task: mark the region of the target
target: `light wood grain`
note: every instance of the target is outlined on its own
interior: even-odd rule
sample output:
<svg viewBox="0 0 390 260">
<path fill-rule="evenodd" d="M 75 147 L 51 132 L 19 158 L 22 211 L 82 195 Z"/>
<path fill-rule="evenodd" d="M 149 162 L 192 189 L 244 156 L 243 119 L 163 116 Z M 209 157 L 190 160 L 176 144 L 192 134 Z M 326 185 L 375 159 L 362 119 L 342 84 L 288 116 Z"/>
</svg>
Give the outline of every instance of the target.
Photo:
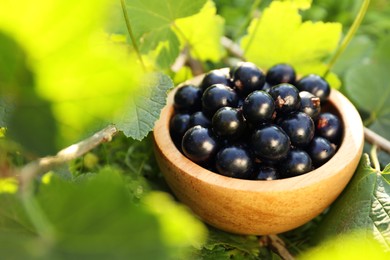
<svg viewBox="0 0 390 260">
<path fill-rule="evenodd" d="M 168 184 L 176 196 L 204 221 L 213 226 L 232 233 L 261 235 L 281 233 L 295 228 L 306 223 L 324 211 L 340 194 L 351 178 L 359 162 L 363 147 L 363 127 L 361 119 L 354 106 L 338 91 L 332 89 L 327 109 L 339 114 L 344 125 L 343 142 L 333 158 L 320 168 L 303 175 L 287 179 L 268 181 L 257 181 L 236 179 L 227 177 L 209 171 L 192 162 L 179 152 L 170 138 L 169 129 L 169 120 L 173 113 L 173 90 L 169 96 L 167 106 L 162 110 L 160 119 L 156 123 L 154 130 L 155 152 L 158 163 Z M 198 84 L 200 77 L 194 79 L 192 83 Z"/>
</svg>

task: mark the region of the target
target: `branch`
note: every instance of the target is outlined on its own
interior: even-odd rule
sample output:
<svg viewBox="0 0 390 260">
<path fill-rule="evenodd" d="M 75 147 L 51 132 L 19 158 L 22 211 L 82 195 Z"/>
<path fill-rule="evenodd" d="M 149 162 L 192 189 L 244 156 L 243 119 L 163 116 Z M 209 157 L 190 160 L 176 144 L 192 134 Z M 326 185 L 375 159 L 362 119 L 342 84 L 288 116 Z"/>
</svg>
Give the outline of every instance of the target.
<svg viewBox="0 0 390 260">
<path fill-rule="evenodd" d="M 380 149 L 390 154 L 390 141 L 381 136 L 369 129 L 365 127 L 364 128 L 364 132 L 365 140 L 370 143 L 370 144 L 375 145 Z"/>
<path fill-rule="evenodd" d="M 19 177 L 19 183 L 22 190 L 32 181 L 35 176 L 42 174 L 50 170 L 55 167 L 77 158 L 85 154 L 96 147 L 102 143 L 111 141 L 112 137 L 119 131 L 114 125 L 109 125 L 95 134 L 88 138 L 70 146 L 60 151 L 54 156 L 49 156 L 41 158 L 35 161 L 29 163 L 20 169 L 18 173 Z"/>
<path fill-rule="evenodd" d="M 290 253 L 285 246 L 284 242 L 281 238 L 276 235 L 268 235 L 266 236 L 262 236 L 259 241 L 261 246 L 266 246 L 268 247 L 283 259 L 286 260 L 293 260 L 295 259 Z"/>
</svg>

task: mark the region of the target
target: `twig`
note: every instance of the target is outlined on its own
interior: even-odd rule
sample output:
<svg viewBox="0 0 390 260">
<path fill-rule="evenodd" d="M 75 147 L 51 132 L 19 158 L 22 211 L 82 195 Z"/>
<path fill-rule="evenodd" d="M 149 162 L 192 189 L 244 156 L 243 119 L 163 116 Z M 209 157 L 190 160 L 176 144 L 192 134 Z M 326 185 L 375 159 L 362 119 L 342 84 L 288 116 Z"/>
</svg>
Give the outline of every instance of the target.
<svg viewBox="0 0 390 260">
<path fill-rule="evenodd" d="M 230 39 L 224 36 L 223 36 L 220 41 L 223 47 L 230 53 L 234 56 L 242 60 L 245 60 L 243 51 L 242 50 L 240 47 L 240 46 Z"/>
<path fill-rule="evenodd" d="M 282 258 L 282 259 L 287 260 L 293 260 L 295 259 L 290 253 L 285 246 L 285 244 L 283 240 L 279 237 L 276 235 L 269 235 L 265 236 L 261 236 L 259 241 L 261 245 L 262 246 L 266 246 L 268 247 Z"/>
<path fill-rule="evenodd" d="M 26 188 L 36 175 L 42 174 L 57 166 L 61 165 L 69 161 L 77 158 L 83 155 L 102 143 L 111 141 L 112 137 L 118 132 L 117 128 L 113 125 L 109 125 L 88 138 L 70 146 L 60 151 L 54 156 L 49 156 L 41 158 L 35 161 L 29 163 L 19 170 L 18 176 L 19 174 L 19 184 L 22 191 Z"/>
<path fill-rule="evenodd" d="M 364 128 L 364 132 L 365 140 L 371 144 L 376 145 L 379 149 L 388 153 L 389 155 L 390 153 L 390 141 L 381 136 L 369 129 L 365 127 Z"/>
</svg>

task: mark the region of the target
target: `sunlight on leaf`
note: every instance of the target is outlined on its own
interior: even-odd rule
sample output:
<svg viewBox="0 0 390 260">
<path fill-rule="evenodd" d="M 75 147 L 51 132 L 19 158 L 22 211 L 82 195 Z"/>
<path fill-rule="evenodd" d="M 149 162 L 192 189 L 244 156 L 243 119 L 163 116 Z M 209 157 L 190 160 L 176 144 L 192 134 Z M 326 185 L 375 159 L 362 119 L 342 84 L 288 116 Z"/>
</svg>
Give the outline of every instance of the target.
<svg viewBox="0 0 390 260">
<path fill-rule="evenodd" d="M 265 9 L 261 17 L 253 19 L 248 29 L 248 34 L 244 36 L 241 42 L 242 49 L 245 50 L 245 57 L 250 61 L 255 63 L 260 67 L 266 69 L 278 63 L 289 63 L 297 70 L 298 74 L 303 75 L 313 71 L 322 75 L 325 71 L 323 60 L 333 53 L 338 45 L 341 34 L 341 24 L 337 23 L 328 23 L 307 21 L 303 22 L 296 6 L 290 2 L 283 2 L 273 1 L 269 7 Z M 339 87 L 332 84 L 333 87 Z"/>
<path fill-rule="evenodd" d="M 222 17 L 216 14 L 216 8 L 214 3 L 209 0 L 201 10 L 196 14 L 185 18 L 177 19 L 175 23 L 176 27 L 173 28 L 180 40 L 182 47 L 190 46 L 191 56 L 199 60 L 204 61 L 208 60 L 217 62 L 222 58 L 225 53 L 225 51 L 220 42 L 220 40 L 224 33 L 224 21 Z"/>
<path fill-rule="evenodd" d="M 142 200 L 149 209 L 154 213 L 155 213 L 160 223 L 162 230 L 162 234 L 164 237 L 164 241 L 170 246 L 179 249 L 184 249 L 192 246 L 199 249 L 205 241 L 207 236 L 207 230 L 204 224 L 191 213 L 185 206 L 174 201 L 171 196 L 166 193 L 160 192 L 152 192 L 147 195 Z"/>
<path fill-rule="evenodd" d="M 355 259 L 389 259 L 390 253 L 384 251 L 380 244 L 371 237 L 367 236 L 364 231 L 358 231 L 348 235 L 343 235 L 335 237 L 304 253 L 298 257 L 298 259 L 305 260 L 326 260 L 330 259 L 334 260 Z"/>
<path fill-rule="evenodd" d="M 3 193 L 16 193 L 18 190 L 18 181 L 16 178 L 12 177 L 7 177 L 9 178 L 0 178 L 0 194 Z"/>
<path fill-rule="evenodd" d="M 289 2 L 298 8 L 304 10 L 310 8 L 311 4 L 312 4 L 312 0 L 280 0 L 284 2 Z"/>
</svg>

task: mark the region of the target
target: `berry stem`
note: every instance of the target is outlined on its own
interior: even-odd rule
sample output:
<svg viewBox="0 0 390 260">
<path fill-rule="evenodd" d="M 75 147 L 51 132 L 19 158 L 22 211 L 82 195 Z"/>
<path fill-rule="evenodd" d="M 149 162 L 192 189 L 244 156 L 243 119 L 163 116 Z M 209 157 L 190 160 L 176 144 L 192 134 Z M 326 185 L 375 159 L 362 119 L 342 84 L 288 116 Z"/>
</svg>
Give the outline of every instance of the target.
<svg viewBox="0 0 390 260">
<path fill-rule="evenodd" d="M 356 33 L 356 32 L 360 25 L 368 9 L 370 2 L 370 0 L 363 0 L 363 2 L 355 19 L 352 25 L 341 43 L 330 61 L 327 66 L 327 69 L 322 77 L 326 77 L 338 59 L 345 50 Z"/>
<path fill-rule="evenodd" d="M 146 67 L 143 60 L 142 56 L 139 49 L 134 35 L 132 30 L 130 20 L 127 13 L 126 8 L 125 1 L 123 0 L 121 0 L 121 5 L 125 20 L 126 26 L 132 42 L 134 49 L 139 60 L 144 71 L 145 73 L 146 71 Z"/>
</svg>

